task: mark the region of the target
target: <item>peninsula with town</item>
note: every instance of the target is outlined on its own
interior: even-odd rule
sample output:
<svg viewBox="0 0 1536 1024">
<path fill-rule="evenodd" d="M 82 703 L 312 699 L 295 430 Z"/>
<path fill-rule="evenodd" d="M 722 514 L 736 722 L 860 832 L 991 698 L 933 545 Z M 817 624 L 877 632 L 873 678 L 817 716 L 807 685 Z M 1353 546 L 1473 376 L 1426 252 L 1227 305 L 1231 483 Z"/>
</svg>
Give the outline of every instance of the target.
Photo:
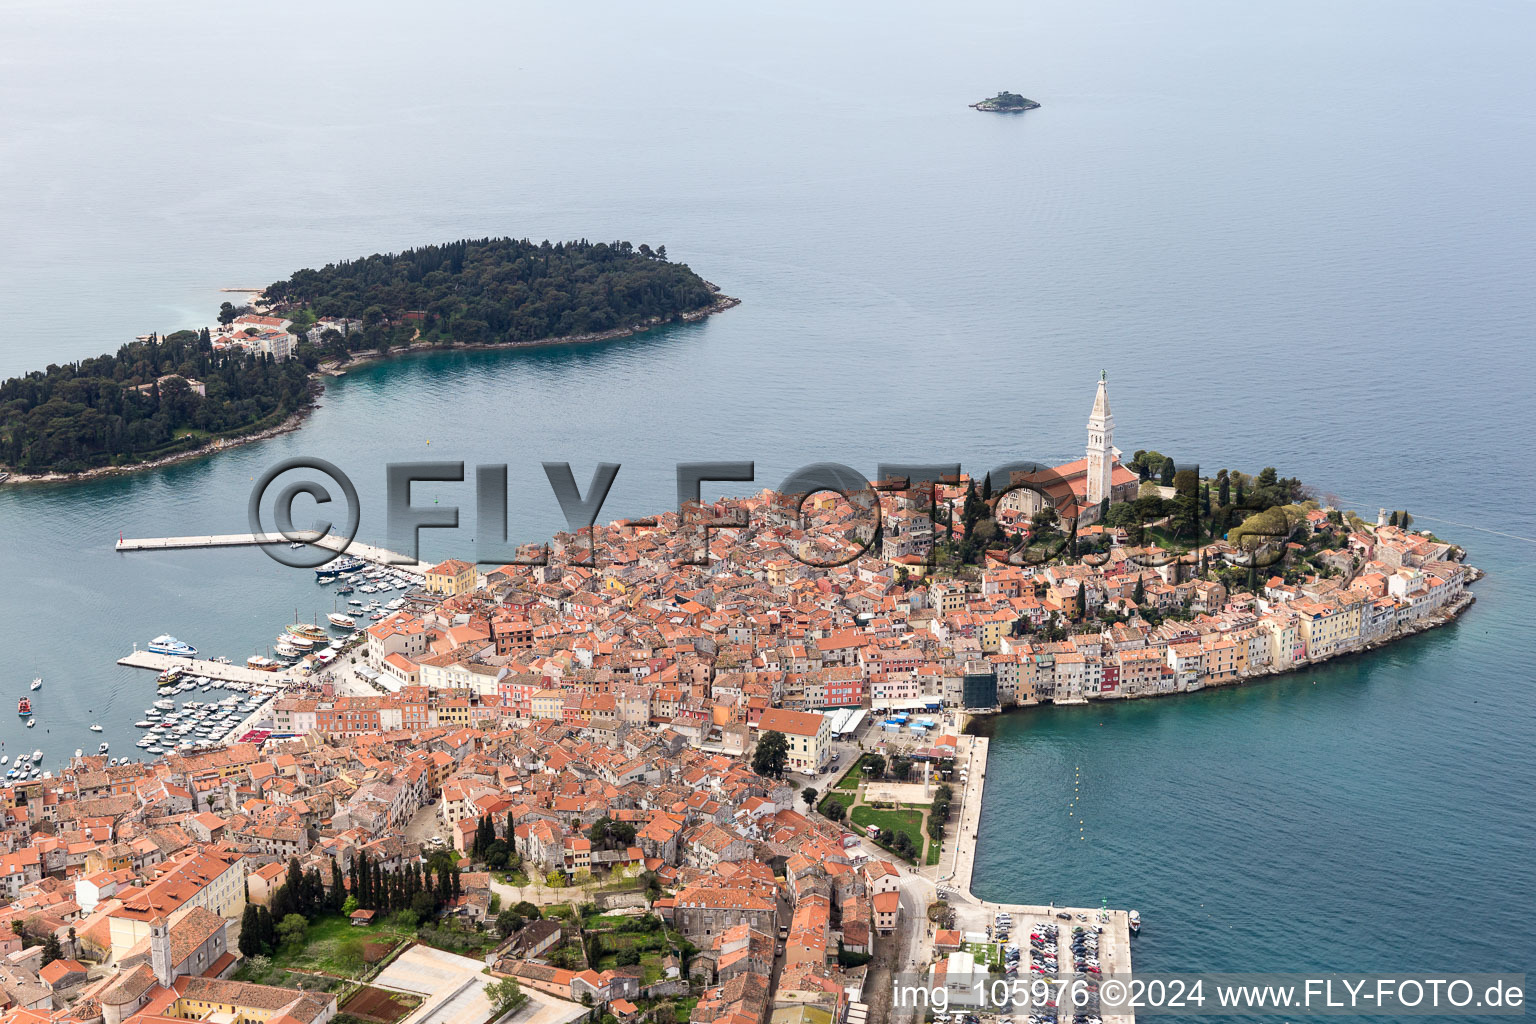
<svg viewBox="0 0 1536 1024">
<path fill-rule="evenodd" d="M 350 366 L 406 352 L 588 343 L 629 336 L 673 323 L 695 321 L 738 304 L 683 264 L 669 261 L 665 247 L 617 241 L 532 242 L 526 239 L 486 238 L 431 245 L 308 269 L 246 296 L 249 302 L 222 302 L 215 325 L 139 337 L 112 353 L 0 381 L 0 482 L 66 481 L 158 467 L 295 429 L 312 408 L 326 377 L 340 375 Z"/>
<path fill-rule="evenodd" d="M 1123 462 L 1103 378 L 1093 396 L 1084 459 L 1002 480 L 876 481 L 879 513 L 832 491 L 726 499 L 552 538 L 545 564 L 479 567 L 461 560 L 404 568 L 376 548 L 317 572 L 317 586 L 345 588 L 362 624 L 340 613 L 326 626 L 292 625 L 288 656 L 235 665 L 164 638 L 123 663 L 159 670 L 160 699 L 139 725 L 172 749 L 154 761 L 77 754 L 63 771 L 5 781 L 0 846 L 1 1024 L 157 1024 L 170 1019 L 235 1024 L 393 1024 L 598 1021 L 625 1024 L 863 1024 L 931 1018 L 939 1010 L 1025 1012 L 996 1005 L 997 981 L 1070 979 L 1087 994 L 1078 1021 L 1132 1018 L 1097 1004 L 1097 977 L 1130 972 L 1136 910 L 979 901 L 969 884 L 986 778 L 987 741 L 971 724 L 1013 709 L 1191 693 L 1303 668 L 1453 620 L 1473 599 L 1463 551 L 1385 510 L 1368 522 L 1271 470 L 1201 474 L 1148 449 Z M 209 704 L 172 698 L 200 685 L 247 692 L 243 723 L 221 743 L 189 738 L 174 716 L 204 721 Z M 383 587 L 404 590 L 385 604 L 365 597 Z M 702 520 L 745 523 L 704 531 Z"/>
</svg>

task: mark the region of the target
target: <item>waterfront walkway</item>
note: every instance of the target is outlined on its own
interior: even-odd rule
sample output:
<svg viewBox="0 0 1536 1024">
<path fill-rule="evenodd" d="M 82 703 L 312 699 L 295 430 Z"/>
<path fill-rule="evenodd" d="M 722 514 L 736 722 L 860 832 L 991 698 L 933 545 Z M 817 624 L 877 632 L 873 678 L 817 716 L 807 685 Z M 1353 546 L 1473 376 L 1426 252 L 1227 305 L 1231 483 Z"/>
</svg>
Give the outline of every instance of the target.
<svg viewBox="0 0 1536 1024">
<path fill-rule="evenodd" d="M 261 534 L 235 534 L 148 538 L 120 538 L 114 549 L 121 552 L 269 545 L 288 545 L 293 542 L 280 534 L 265 533 Z M 308 531 L 296 535 L 304 538 L 304 542 L 377 565 L 389 567 L 412 575 L 421 576 L 431 567 L 430 563 L 416 561 L 390 550 L 332 534 L 312 539 Z"/>
</svg>

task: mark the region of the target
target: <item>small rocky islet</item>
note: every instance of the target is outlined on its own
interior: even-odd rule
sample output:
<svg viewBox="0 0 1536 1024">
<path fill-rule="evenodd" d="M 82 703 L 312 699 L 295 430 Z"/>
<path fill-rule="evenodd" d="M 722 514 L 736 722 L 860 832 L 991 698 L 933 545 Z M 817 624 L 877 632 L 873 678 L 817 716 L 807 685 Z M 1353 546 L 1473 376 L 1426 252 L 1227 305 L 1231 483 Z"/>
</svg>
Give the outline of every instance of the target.
<svg viewBox="0 0 1536 1024">
<path fill-rule="evenodd" d="M 989 112 L 1022 112 L 1040 107 L 1039 103 L 1016 93 L 1001 90 L 998 95 L 970 105 L 973 109 Z"/>
</svg>

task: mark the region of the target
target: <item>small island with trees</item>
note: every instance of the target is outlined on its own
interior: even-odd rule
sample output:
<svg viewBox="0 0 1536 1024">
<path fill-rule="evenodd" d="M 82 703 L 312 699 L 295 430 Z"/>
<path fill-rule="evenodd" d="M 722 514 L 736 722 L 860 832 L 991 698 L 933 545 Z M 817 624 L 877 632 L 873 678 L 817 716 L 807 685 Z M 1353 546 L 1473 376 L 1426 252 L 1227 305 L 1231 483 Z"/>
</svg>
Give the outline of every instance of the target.
<svg viewBox="0 0 1536 1024">
<path fill-rule="evenodd" d="M 1007 91 L 1001 91 L 996 95 L 988 99 L 969 105 L 974 109 L 987 112 L 1022 112 L 1040 107 L 1040 103 L 1027 98 L 1019 94 Z"/>
<path fill-rule="evenodd" d="M 301 270 L 267 288 L 250 308 L 223 303 L 216 326 L 140 338 L 109 354 L 36 371 L 0 382 L 0 480 L 68 479 L 151 467 L 295 428 L 312 406 L 324 374 L 356 361 L 415 349 L 507 347 L 606 340 L 677 322 L 695 320 L 737 304 L 684 264 L 668 261 L 665 247 L 616 242 L 536 242 L 507 238 L 482 238 L 428 246 Z"/>
</svg>

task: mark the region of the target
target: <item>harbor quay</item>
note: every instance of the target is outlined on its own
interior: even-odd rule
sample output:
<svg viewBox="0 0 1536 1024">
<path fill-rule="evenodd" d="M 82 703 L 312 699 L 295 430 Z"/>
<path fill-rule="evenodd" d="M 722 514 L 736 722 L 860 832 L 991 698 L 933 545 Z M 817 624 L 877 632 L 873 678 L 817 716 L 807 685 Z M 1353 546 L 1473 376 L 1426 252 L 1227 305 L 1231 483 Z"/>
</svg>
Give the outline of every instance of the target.
<svg viewBox="0 0 1536 1024">
<path fill-rule="evenodd" d="M 215 661 L 194 659 L 145 651 L 136 651 L 118 660 L 117 665 L 163 672 L 174 667 L 182 668 L 192 675 L 222 682 L 236 682 L 253 686 L 296 686 L 297 680 L 289 674 L 262 671 L 238 665 Z"/>
<path fill-rule="evenodd" d="M 296 541 L 280 534 L 237 533 L 233 534 L 145 538 L 120 538 L 113 547 L 120 552 L 126 552 L 273 545 L 312 545 L 350 556 L 359 560 L 417 576 L 423 576 L 430 565 L 386 549 L 334 534 L 317 537 L 306 536 L 302 541 Z"/>
<path fill-rule="evenodd" d="M 1029 986 L 1030 936 L 1054 927 L 1056 940 L 1045 942 L 1060 963 L 1062 980 L 1074 975 L 1073 935 L 1079 930 L 1097 937 L 1097 964 L 1103 977 L 1128 977 L 1132 971 L 1131 938 L 1132 910 L 998 902 L 978 898 L 971 890 L 973 867 L 985 790 L 990 740 L 984 737 L 961 734 L 955 763 L 957 774 L 963 772 L 954 840 L 942 853 L 935 883 L 937 896 L 947 902 L 954 919 L 946 944 L 937 943 L 938 930 L 929 923 L 923 945 L 931 950 L 925 959 L 940 958 L 957 939 L 961 950 L 970 951 L 998 943 L 1000 934 L 1007 935 L 1006 943 L 1019 947 L 1023 956 L 1017 977 L 1021 986 Z M 1104 1021 L 1132 1024 L 1133 1013 L 1103 1015 Z"/>
</svg>

